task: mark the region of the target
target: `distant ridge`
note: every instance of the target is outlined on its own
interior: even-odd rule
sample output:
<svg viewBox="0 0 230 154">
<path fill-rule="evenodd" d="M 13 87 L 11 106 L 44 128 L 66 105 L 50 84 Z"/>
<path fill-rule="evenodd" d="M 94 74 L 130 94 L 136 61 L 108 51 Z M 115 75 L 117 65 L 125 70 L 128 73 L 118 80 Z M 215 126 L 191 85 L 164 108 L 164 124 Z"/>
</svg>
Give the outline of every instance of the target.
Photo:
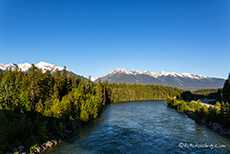
<svg viewBox="0 0 230 154">
<path fill-rule="evenodd" d="M 108 80 L 109 83 L 113 83 L 113 82 L 117 83 L 121 83 L 134 84 L 134 83 L 139 84 L 144 84 L 144 85 L 148 84 L 153 85 L 162 85 L 175 87 L 183 89 L 192 90 L 200 89 L 213 88 L 222 88 L 225 81 L 225 79 L 208 77 L 206 76 L 198 75 L 187 73 L 174 73 L 161 71 L 156 73 L 148 71 L 141 72 L 137 70 L 135 71 L 129 71 L 123 68 L 124 69 L 119 68 L 107 74 L 100 77 L 101 81 L 103 82 L 107 80 Z M 98 79 L 94 81 L 98 83 Z"/>
</svg>

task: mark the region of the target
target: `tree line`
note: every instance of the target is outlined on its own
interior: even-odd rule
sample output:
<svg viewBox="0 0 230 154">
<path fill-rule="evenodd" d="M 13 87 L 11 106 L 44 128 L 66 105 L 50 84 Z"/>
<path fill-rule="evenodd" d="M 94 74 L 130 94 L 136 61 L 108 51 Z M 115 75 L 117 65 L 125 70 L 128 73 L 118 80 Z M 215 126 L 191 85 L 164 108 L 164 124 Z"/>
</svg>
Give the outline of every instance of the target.
<svg viewBox="0 0 230 154">
<path fill-rule="evenodd" d="M 164 100 L 168 97 L 174 97 L 181 94 L 181 93 L 185 91 L 177 88 L 165 86 L 157 85 L 139 85 L 135 84 L 131 85 L 123 83 L 122 85 L 121 83 L 119 84 L 113 83 L 108 85 L 109 90 L 109 97 L 112 102 L 130 101 L 147 100 Z"/>
<path fill-rule="evenodd" d="M 220 103 L 218 102 L 213 106 L 207 107 L 206 105 L 202 105 L 200 100 L 187 102 L 183 100 L 180 100 L 168 98 L 166 101 L 166 104 L 170 107 L 174 108 L 175 109 L 179 112 L 184 113 L 190 111 L 194 114 L 194 119 L 201 121 L 202 120 L 206 122 L 207 123 L 216 123 L 220 124 L 223 128 L 228 129 L 230 129 L 230 106 L 228 102 L 224 102 Z"/>
</svg>

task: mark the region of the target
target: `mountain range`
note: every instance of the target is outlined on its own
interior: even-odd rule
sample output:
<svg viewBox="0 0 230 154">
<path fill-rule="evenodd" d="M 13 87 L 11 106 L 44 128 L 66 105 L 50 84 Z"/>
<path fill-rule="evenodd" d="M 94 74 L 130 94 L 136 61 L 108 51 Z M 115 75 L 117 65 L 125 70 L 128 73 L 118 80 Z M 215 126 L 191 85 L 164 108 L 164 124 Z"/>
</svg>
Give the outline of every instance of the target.
<svg viewBox="0 0 230 154">
<path fill-rule="evenodd" d="M 195 90 L 199 89 L 214 88 L 222 88 L 225 81 L 225 79 L 217 78 L 210 77 L 192 74 L 186 73 L 172 73 L 161 71 L 156 73 L 148 71 L 141 72 L 137 70 L 135 71 L 128 71 L 124 69 L 117 69 L 107 74 L 100 77 L 102 83 L 103 82 L 107 80 L 108 80 L 109 83 L 113 83 L 113 82 L 117 83 L 121 83 L 134 84 L 134 83 L 138 84 L 142 84 L 147 85 L 145 84 L 156 85 L 162 85 L 175 87 L 183 89 Z M 95 82 L 99 81 L 97 79 Z"/>
<path fill-rule="evenodd" d="M 45 62 L 42 61 L 38 63 L 35 66 L 39 69 L 41 69 L 44 74 L 48 69 L 52 75 L 53 74 L 54 74 L 56 70 L 57 69 L 62 72 L 64 68 L 65 67 L 58 66 L 54 64 L 52 64 Z M 30 64 L 26 62 L 26 63 L 17 64 L 13 63 L 8 64 L 4 65 L 5 64 L 0 64 L 0 68 L 3 72 L 4 71 L 8 68 L 9 69 L 14 69 L 18 67 L 20 69 L 24 72 L 28 72 L 30 67 L 31 67 L 31 64 Z M 67 68 L 67 73 L 68 75 L 71 71 L 75 76 L 79 76 L 68 69 Z M 85 81 L 86 79 L 87 81 L 87 78 L 83 77 Z"/>
<path fill-rule="evenodd" d="M 107 74 L 100 77 L 101 81 L 101 82 L 105 82 L 106 80 L 110 83 L 118 83 L 135 84 L 133 83 L 147 85 L 147 84 L 154 85 L 159 85 L 170 86 L 179 88 L 184 89 L 194 90 L 198 89 L 217 88 L 222 88 L 225 81 L 225 79 L 209 77 L 205 76 L 186 73 L 173 73 L 161 71 L 156 73 L 148 71 L 141 72 L 137 70 L 135 71 L 129 71 L 125 69 L 117 69 Z M 43 73 L 47 71 L 48 70 L 53 74 L 57 68 L 61 73 L 64 68 L 56 65 L 41 61 L 35 65 L 37 68 L 41 69 Z M 27 63 L 18 64 L 12 63 L 4 65 L 5 64 L 0 64 L 0 69 L 4 71 L 8 68 L 9 69 L 10 68 L 14 69 L 17 67 L 22 70 L 22 71 L 27 72 L 31 66 L 31 64 Z M 67 74 L 71 72 L 68 68 L 67 70 Z M 72 72 L 76 77 L 78 75 Z M 98 79 L 96 79 L 95 82 L 98 82 Z M 84 77 L 85 81 L 86 80 L 88 79 Z"/>
</svg>

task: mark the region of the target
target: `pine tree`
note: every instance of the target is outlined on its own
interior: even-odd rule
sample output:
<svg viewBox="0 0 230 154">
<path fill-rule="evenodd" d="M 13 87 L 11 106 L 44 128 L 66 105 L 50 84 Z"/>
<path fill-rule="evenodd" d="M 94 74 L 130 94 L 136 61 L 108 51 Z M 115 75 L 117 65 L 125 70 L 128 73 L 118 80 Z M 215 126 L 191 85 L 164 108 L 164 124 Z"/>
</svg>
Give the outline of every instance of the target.
<svg viewBox="0 0 230 154">
<path fill-rule="evenodd" d="M 15 88 L 14 88 L 12 83 L 8 83 L 4 80 L 2 80 L 2 82 L 0 84 L 0 102 L 1 106 L 7 109 L 10 108 L 10 109 L 14 107 L 15 104 L 14 104 L 16 100 L 16 93 Z"/>
<path fill-rule="evenodd" d="M 50 101 L 50 99 L 53 94 L 53 79 L 51 74 L 49 70 L 47 70 L 44 74 L 43 73 L 39 79 L 39 92 L 40 96 L 38 97 L 43 101 L 41 102 Z"/>
<path fill-rule="evenodd" d="M 83 95 L 85 92 L 85 84 L 84 79 L 85 78 L 81 77 L 80 82 L 78 86 L 78 88 Z"/>
<path fill-rule="evenodd" d="M 77 81 L 75 76 L 71 71 L 70 73 L 67 80 L 67 87 L 68 91 L 72 91 L 71 90 L 77 87 Z"/>
<path fill-rule="evenodd" d="M 78 86 L 81 80 L 81 78 L 78 74 L 77 78 L 76 83 L 77 81 L 77 86 Z"/>
<path fill-rule="evenodd" d="M 107 99 L 106 90 L 106 86 L 104 84 L 103 89 L 103 100 L 102 105 L 105 106 L 106 104 L 106 97 Z"/>
<path fill-rule="evenodd" d="M 62 95 L 61 91 L 62 91 L 61 87 L 62 89 L 61 79 L 61 75 L 59 70 L 57 68 L 54 74 L 53 75 L 54 82 L 53 86 L 54 84 L 53 89 L 53 94 L 52 99 L 54 99 L 58 98 L 60 101 L 62 97 L 61 93 Z"/>
<path fill-rule="evenodd" d="M 229 76 L 227 80 L 226 80 L 222 91 L 223 93 L 224 102 L 225 101 L 230 102 L 230 73 Z"/>
<path fill-rule="evenodd" d="M 67 87 L 67 69 L 65 65 L 61 75 L 61 97 L 62 97 L 66 95 L 68 90 Z"/>
<path fill-rule="evenodd" d="M 89 76 L 89 80 L 88 78 L 87 82 L 85 86 L 86 88 L 86 93 L 94 94 L 94 90 L 92 81 L 91 80 L 91 76 Z"/>
<path fill-rule="evenodd" d="M 3 76 L 3 72 L 0 68 L 0 83 L 1 81 Z"/>
<path fill-rule="evenodd" d="M 31 110 L 30 103 L 29 94 L 26 92 L 22 92 L 20 96 L 20 106 L 23 111 L 30 111 Z"/>
<path fill-rule="evenodd" d="M 15 71 L 15 87 L 17 92 L 19 92 L 22 88 L 22 83 L 24 72 L 20 71 Z"/>
<path fill-rule="evenodd" d="M 29 69 L 29 74 L 28 72 L 29 80 L 29 87 L 28 87 L 30 95 L 30 102 L 31 110 L 34 110 L 35 108 L 36 103 L 38 102 L 39 92 L 39 78 L 42 73 L 41 70 L 39 70 L 33 63 L 32 65 Z"/>
<path fill-rule="evenodd" d="M 43 113 L 44 107 L 44 106 L 41 99 L 38 100 L 40 101 L 36 104 L 35 109 L 36 112 Z"/>
<path fill-rule="evenodd" d="M 103 100 L 103 96 L 102 87 L 101 80 L 99 77 L 98 82 L 96 85 L 96 96 L 100 103 L 101 101 L 101 104 Z"/>
</svg>

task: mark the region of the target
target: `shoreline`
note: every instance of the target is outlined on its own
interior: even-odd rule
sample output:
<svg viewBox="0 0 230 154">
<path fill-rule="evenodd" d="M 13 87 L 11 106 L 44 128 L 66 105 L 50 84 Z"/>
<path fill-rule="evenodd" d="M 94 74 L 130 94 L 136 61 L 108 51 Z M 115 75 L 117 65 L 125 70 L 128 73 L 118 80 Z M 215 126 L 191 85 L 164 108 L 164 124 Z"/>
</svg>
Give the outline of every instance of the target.
<svg viewBox="0 0 230 154">
<path fill-rule="evenodd" d="M 25 145 L 22 145 L 18 147 L 13 148 L 12 151 L 13 152 L 8 152 L 4 154 L 35 154 L 44 153 L 49 149 L 56 146 L 57 145 L 63 142 L 66 138 L 70 137 L 72 133 L 73 133 L 79 128 L 80 128 L 83 123 L 80 121 L 73 121 L 73 129 L 68 129 L 66 128 L 62 131 L 60 136 L 58 137 L 51 137 L 44 142 L 40 144 L 38 142 L 36 148 L 32 151 L 34 152 L 28 152 L 31 150 L 27 148 L 26 150 Z"/>
<path fill-rule="evenodd" d="M 219 123 L 214 123 L 210 122 L 208 123 L 203 119 L 198 119 L 195 117 L 195 113 L 191 111 L 187 111 L 189 110 L 185 111 L 185 113 L 189 118 L 194 120 L 200 124 L 207 126 L 208 128 L 212 130 L 228 137 L 230 137 L 230 129 L 226 129 L 222 127 Z"/>
<path fill-rule="evenodd" d="M 74 125 L 73 123 L 73 128 L 72 130 L 66 129 L 64 129 L 61 133 L 60 137 L 52 139 L 50 139 L 43 143 L 39 146 L 31 153 L 24 153 L 27 154 L 37 154 L 46 152 L 47 150 L 51 148 L 56 146 L 57 145 L 63 142 L 66 138 L 70 137 L 72 133 L 76 131 L 80 126 L 81 128 L 82 122 L 78 121 L 73 121 Z"/>
</svg>

